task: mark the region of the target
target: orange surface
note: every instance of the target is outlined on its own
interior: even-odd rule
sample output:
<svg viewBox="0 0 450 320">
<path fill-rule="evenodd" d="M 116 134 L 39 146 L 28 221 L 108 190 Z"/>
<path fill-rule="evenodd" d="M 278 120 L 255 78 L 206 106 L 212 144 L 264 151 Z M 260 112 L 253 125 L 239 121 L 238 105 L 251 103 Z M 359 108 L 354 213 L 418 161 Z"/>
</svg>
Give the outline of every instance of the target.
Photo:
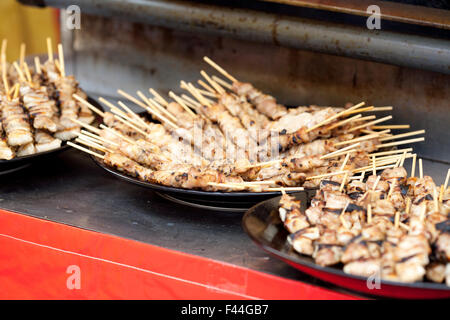
<svg viewBox="0 0 450 320">
<path fill-rule="evenodd" d="M 16 60 L 19 56 L 21 43 L 26 43 L 26 55 L 43 53 L 47 52 L 46 43 L 45 39 L 50 36 L 53 40 L 54 50 L 56 50 L 56 45 L 59 41 L 59 25 L 57 15 L 58 10 L 50 8 L 39 8 L 21 5 L 14 0 L 0 0 L 0 40 L 4 38 L 8 39 L 7 56 L 8 61 Z"/>
</svg>

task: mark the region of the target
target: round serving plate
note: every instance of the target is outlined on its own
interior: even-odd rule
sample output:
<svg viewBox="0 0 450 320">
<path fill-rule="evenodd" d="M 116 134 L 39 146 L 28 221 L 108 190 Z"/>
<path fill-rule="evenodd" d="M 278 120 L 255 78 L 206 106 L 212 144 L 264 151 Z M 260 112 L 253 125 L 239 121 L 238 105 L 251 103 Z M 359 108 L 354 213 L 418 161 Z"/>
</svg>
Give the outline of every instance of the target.
<svg viewBox="0 0 450 320">
<path fill-rule="evenodd" d="M 126 174 L 108 166 L 95 156 L 91 156 L 94 162 L 104 170 L 122 180 L 156 191 L 161 195 L 166 195 L 166 199 L 182 204 L 204 209 L 224 211 L 235 212 L 244 212 L 257 203 L 281 194 L 277 192 L 213 192 L 180 188 L 165 186 L 144 181 L 142 181 L 137 178 L 126 175 Z M 305 190 L 304 193 L 311 192 L 315 192 L 315 190 Z"/>
<path fill-rule="evenodd" d="M 284 227 L 278 212 L 280 196 L 262 202 L 249 209 L 243 217 L 242 224 L 245 231 L 255 243 L 268 253 L 305 273 L 317 278 L 348 289 L 371 295 L 381 296 L 393 298 L 425 299 L 450 298 L 450 287 L 443 284 L 428 282 L 405 283 L 382 280 L 378 281 L 359 276 L 351 275 L 343 272 L 342 268 L 336 267 L 323 267 L 316 264 L 310 256 L 302 255 L 294 251 L 292 247 L 287 240 L 289 233 Z M 295 197 L 299 200 L 301 200 L 302 210 L 306 210 L 308 204 L 311 197 L 304 193 L 295 193 Z"/>
<path fill-rule="evenodd" d="M 61 147 L 47 151 L 20 157 L 16 157 L 10 160 L 0 160 L 0 175 L 11 173 L 26 168 L 35 162 L 40 161 L 48 157 L 53 156 L 70 148 L 66 142 L 62 142 Z M 100 103 L 89 97 L 88 96 L 88 101 L 93 105 L 102 110 L 104 109 L 98 104 Z M 97 117 L 92 125 L 97 126 L 101 123 L 101 119 L 98 115 L 94 114 Z"/>
</svg>

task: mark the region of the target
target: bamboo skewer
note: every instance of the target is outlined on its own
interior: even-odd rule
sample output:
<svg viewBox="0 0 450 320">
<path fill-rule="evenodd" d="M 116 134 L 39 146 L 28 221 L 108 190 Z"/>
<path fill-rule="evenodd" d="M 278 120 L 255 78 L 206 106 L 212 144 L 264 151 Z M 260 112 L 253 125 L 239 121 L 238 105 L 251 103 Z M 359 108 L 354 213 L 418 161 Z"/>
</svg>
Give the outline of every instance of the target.
<svg viewBox="0 0 450 320">
<path fill-rule="evenodd" d="M 214 75 L 212 77 L 213 80 L 222 86 L 230 90 L 232 90 L 232 85 L 228 83 L 222 79 Z"/>
<path fill-rule="evenodd" d="M 352 114 L 362 112 L 360 113 L 372 111 L 375 107 L 373 106 L 367 106 L 369 107 L 359 108 L 361 109 L 352 110 L 346 113 L 347 116 Z"/>
<path fill-rule="evenodd" d="M 216 96 L 217 94 L 216 90 L 211 87 L 202 80 L 198 80 L 197 83 L 203 87 L 205 89 Z"/>
<path fill-rule="evenodd" d="M 371 204 L 368 204 L 367 211 L 367 222 L 369 225 L 372 221 L 372 208 Z"/>
<path fill-rule="evenodd" d="M 372 126 L 372 129 L 409 129 L 410 127 L 410 125 L 382 125 L 378 126 Z"/>
<path fill-rule="evenodd" d="M 53 50 L 51 38 L 48 37 L 46 40 L 47 42 L 48 59 L 48 61 L 53 62 Z"/>
<path fill-rule="evenodd" d="M 100 134 L 101 130 L 95 127 L 83 122 L 78 120 L 79 119 L 71 118 L 69 119 L 75 123 L 76 123 L 82 127 L 83 127 L 91 131 L 92 132 L 96 132 L 94 133 Z"/>
<path fill-rule="evenodd" d="M 147 110 L 150 113 L 159 119 L 160 121 L 168 123 L 168 124 L 177 129 L 179 128 L 177 125 L 165 117 L 160 114 L 155 110 L 146 106 L 146 105 L 132 96 L 120 89 L 117 92 L 123 96 L 131 101 Z"/>
<path fill-rule="evenodd" d="M 41 75 L 42 74 L 40 60 L 38 56 L 35 56 L 34 59 L 35 67 L 37 74 Z"/>
<path fill-rule="evenodd" d="M 136 142 L 130 138 L 122 134 L 116 130 L 113 129 L 108 127 L 101 123 L 99 127 L 109 132 L 126 141 L 131 144 L 136 144 Z"/>
<path fill-rule="evenodd" d="M 447 172 L 447 173 L 444 185 L 444 190 L 447 190 L 448 182 L 449 184 L 450 174 L 450 168 Z"/>
<path fill-rule="evenodd" d="M 414 131 L 402 134 L 395 135 L 387 137 L 386 137 L 379 139 L 381 142 L 391 140 L 407 137 L 417 135 L 426 133 L 425 132 L 425 130 L 416 130 L 418 131 Z"/>
<path fill-rule="evenodd" d="M 424 141 L 426 139 L 423 137 L 419 138 L 412 139 L 406 140 L 405 140 L 389 143 L 377 145 L 376 148 L 381 148 L 394 146 L 399 145 L 412 143 Z"/>
<path fill-rule="evenodd" d="M 104 160 L 105 156 L 92 151 L 88 149 L 73 143 L 69 141 L 68 143 L 67 141 L 67 145 L 69 145 L 84 152 L 88 153 L 97 157 Z"/>
<path fill-rule="evenodd" d="M 21 43 L 20 47 L 19 64 L 20 68 L 22 68 L 24 63 L 26 47 L 26 44 L 25 43 Z"/>
<path fill-rule="evenodd" d="M 366 123 L 365 123 L 361 125 L 354 127 L 349 130 L 348 129 L 348 133 L 358 130 L 362 128 L 369 127 L 375 124 L 379 123 L 392 119 L 392 115 L 391 115 Z"/>
<path fill-rule="evenodd" d="M 32 84 L 32 79 L 31 75 L 27 62 L 24 62 L 23 65 L 25 73 L 26 78 L 29 83 Z"/>
<path fill-rule="evenodd" d="M 173 115 L 167 110 L 159 104 L 159 103 L 152 99 L 147 98 L 142 92 L 138 90 L 137 93 L 137 94 L 148 106 L 148 108 L 153 109 L 159 113 L 164 114 L 164 116 L 167 116 L 172 121 L 175 123 L 177 123 L 177 118 Z"/>
<path fill-rule="evenodd" d="M 387 133 L 391 130 L 390 129 L 386 129 L 386 130 L 371 134 L 360 137 L 353 139 L 336 143 L 334 145 L 335 147 L 351 143 L 364 141 L 367 140 L 374 139 L 378 137 L 383 134 Z"/>
<path fill-rule="evenodd" d="M 157 92 L 152 88 L 149 88 L 149 92 L 154 96 L 156 101 L 160 103 L 160 104 L 164 106 L 168 106 L 169 103 Z"/>
<path fill-rule="evenodd" d="M 387 151 L 374 153 L 368 154 L 371 156 L 392 155 L 391 154 L 403 153 L 404 151 L 409 152 L 410 152 L 414 149 L 412 148 L 404 148 L 406 149 L 402 149 Z"/>
<path fill-rule="evenodd" d="M 355 143 L 355 144 L 348 146 L 332 152 L 328 154 L 321 156 L 320 159 L 325 159 L 336 156 L 338 154 L 344 152 L 342 151 L 347 151 L 351 149 L 355 148 L 361 144 L 359 143 Z"/>
<path fill-rule="evenodd" d="M 76 94 L 71 95 L 78 101 L 84 105 L 92 111 L 94 112 L 103 118 L 105 115 L 105 113 L 99 109 L 94 106 L 90 103 Z"/>
<path fill-rule="evenodd" d="M 150 128 L 149 124 L 146 123 L 144 119 L 134 112 L 127 106 L 121 101 L 118 101 L 118 105 L 124 109 L 126 113 L 130 115 L 145 127 L 150 130 Z"/>
<path fill-rule="evenodd" d="M 324 120 L 310 128 L 306 130 L 306 134 L 307 133 L 324 125 L 342 116 L 347 114 L 347 112 L 354 110 L 365 104 L 365 102 L 358 103 L 360 104 L 355 105 L 348 109 L 346 109 Z"/>
<path fill-rule="evenodd" d="M 423 176 L 423 167 L 422 160 L 423 159 L 419 158 L 419 176 L 422 180 Z"/>
<path fill-rule="evenodd" d="M 169 96 L 173 98 L 190 116 L 194 118 L 197 118 L 197 116 L 184 102 L 179 96 L 174 93 L 175 92 L 170 91 L 169 94 Z"/>
<path fill-rule="evenodd" d="M 350 122 L 352 122 L 363 116 L 360 114 L 359 114 L 352 117 L 341 121 L 336 123 L 335 124 L 331 126 L 326 129 L 327 131 L 332 130 L 340 126 L 342 126 Z"/>
<path fill-rule="evenodd" d="M 206 55 L 203 59 L 220 73 L 234 83 L 234 82 L 238 82 L 238 80 L 232 76 L 225 70 L 209 58 Z"/>
<path fill-rule="evenodd" d="M 211 79 L 207 73 L 203 70 L 202 69 L 200 73 L 207 81 L 215 90 L 216 91 L 220 94 L 224 94 L 225 92 L 225 90 L 221 87 L 213 80 Z"/>
<path fill-rule="evenodd" d="M 60 66 L 61 76 L 64 77 L 66 76 L 65 69 L 64 55 L 63 50 L 62 44 L 58 44 L 58 54 Z"/>
<path fill-rule="evenodd" d="M 411 172 L 410 176 L 413 177 L 415 177 L 415 175 L 416 161 L 417 155 L 414 155 L 413 158 L 412 163 Z"/>
</svg>

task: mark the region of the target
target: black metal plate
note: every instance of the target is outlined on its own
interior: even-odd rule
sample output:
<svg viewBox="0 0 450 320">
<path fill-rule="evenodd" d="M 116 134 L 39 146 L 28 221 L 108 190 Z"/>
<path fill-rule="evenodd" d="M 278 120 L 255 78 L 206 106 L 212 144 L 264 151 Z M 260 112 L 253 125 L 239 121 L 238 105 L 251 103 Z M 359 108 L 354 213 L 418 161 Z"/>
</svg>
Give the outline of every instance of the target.
<svg viewBox="0 0 450 320">
<path fill-rule="evenodd" d="M 267 200 L 249 209 L 244 216 L 242 221 L 242 225 L 245 231 L 255 243 L 270 254 L 307 274 L 325 281 L 341 286 L 345 288 L 372 295 L 400 298 L 429 298 L 450 298 L 450 288 L 444 284 L 440 284 L 428 282 L 404 283 L 381 280 L 380 285 L 378 289 L 369 289 L 366 278 L 345 273 L 341 268 L 335 267 L 322 267 L 314 263 L 314 261 L 311 257 L 299 254 L 295 252 L 287 240 L 288 232 L 284 227 L 279 217 L 278 208 L 280 196 L 275 198 Z M 311 194 L 303 193 L 295 193 L 296 198 L 302 201 L 302 210 L 305 210 L 309 202 Z"/>
<path fill-rule="evenodd" d="M 39 161 L 51 156 L 53 156 L 59 153 L 69 149 L 69 147 L 64 140 L 59 148 L 47 151 L 20 157 L 17 157 L 10 160 L 0 160 L 0 174 L 4 174 L 16 171 L 26 167 L 36 161 Z M 104 110 L 99 103 L 95 100 L 89 97 L 88 96 L 88 101 L 93 105 L 102 110 Z M 100 117 L 94 113 L 96 118 L 92 126 L 98 126 L 102 121 Z"/>
<path fill-rule="evenodd" d="M 148 182 L 145 182 L 109 167 L 94 156 L 91 156 L 94 162 L 109 173 L 121 179 L 131 183 L 139 185 L 146 188 L 166 194 L 183 201 L 201 205 L 213 207 L 230 208 L 237 208 L 235 209 L 249 208 L 255 204 L 262 201 L 276 196 L 280 194 L 279 192 L 211 192 L 198 190 L 186 189 L 165 186 Z"/>
</svg>

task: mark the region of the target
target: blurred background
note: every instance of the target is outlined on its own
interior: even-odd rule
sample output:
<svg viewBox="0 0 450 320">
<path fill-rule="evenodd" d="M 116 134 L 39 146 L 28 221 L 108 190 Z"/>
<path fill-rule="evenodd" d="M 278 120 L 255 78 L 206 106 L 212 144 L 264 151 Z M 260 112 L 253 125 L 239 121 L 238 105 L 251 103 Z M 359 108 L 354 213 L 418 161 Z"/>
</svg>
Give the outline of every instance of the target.
<svg viewBox="0 0 450 320">
<path fill-rule="evenodd" d="M 52 44 L 56 47 L 57 42 L 59 42 L 59 10 L 52 8 L 40 8 L 23 5 L 15 0 L 0 0 L 0 39 L 8 39 L 7 57 L 8 61 L 16 60 L 19 56 L 21 42 L 26 44 L 26 54 L 38 54 L 47 52 L 45 37 L 50 37 L 55 40 Z"/>
</svg>

